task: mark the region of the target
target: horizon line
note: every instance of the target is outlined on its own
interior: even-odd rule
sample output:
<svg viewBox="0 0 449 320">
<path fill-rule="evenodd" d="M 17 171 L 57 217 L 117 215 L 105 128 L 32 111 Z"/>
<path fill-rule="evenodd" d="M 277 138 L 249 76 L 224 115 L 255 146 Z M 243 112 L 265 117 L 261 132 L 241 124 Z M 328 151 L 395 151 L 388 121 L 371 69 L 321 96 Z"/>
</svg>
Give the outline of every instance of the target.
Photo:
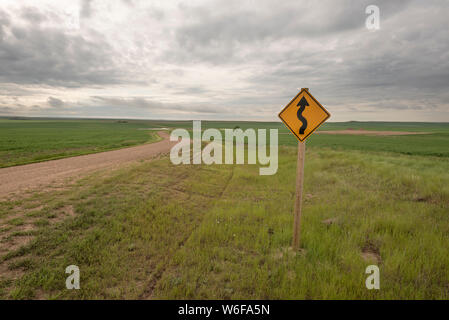
<svg viewBox="0 0 449 320">
<path fill-rule="evenodd" d="M 278 123 L 282 123 L 282 121 L 247 120 L 218 120 L 196 119 L 181 120 L 179 119 L 161 119 L 153 118 L 155 119 L 147 118 L 120 118 L 112 117 L 114 118 L 100 117 L 88 117 L 52 116 L 24 116 L 2 115 L 0 119 L 8 119 L 15 120 L 12 118 L 19 119 L 31 119 L 70 120 L 121 120 L 144 121 L 166 121 L 187 122 L 201 120 L 199 121 L 212 122 L 251 122 Z M 369 122 L 374 123 L 378 122 L 385 123 L 432 123 L 449 124 L 449 122 L 433 121 L 399 121 L 369 120 L 349 120 L 345 121 L 326 121 L 326 123 L 336 123 L 359 122 L 364 123 Z"/>
</svg>

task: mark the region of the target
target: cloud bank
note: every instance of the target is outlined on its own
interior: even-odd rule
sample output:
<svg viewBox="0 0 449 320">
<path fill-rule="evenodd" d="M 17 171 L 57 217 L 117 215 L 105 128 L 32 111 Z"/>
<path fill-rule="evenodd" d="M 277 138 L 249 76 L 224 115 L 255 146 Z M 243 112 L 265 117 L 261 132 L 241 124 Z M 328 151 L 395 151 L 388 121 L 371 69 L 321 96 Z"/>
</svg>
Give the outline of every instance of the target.
<svg viewBox="0 0 449 320">
<path fill-rule="evenodd" d="M 38 8 L 34 1 L 5 1 L 0 4 L 0 115 L 152 118 L 175 119 L 277 120 L 277 114 L 301 87 L 307 87 L 331 113 L 333 121 L 357 120 L 414 121 L 449 121 L 449 7 L 446 1 L 320 1 L 242 1 L 230 0 L 161 2 L 84 0 L 79 2 L 42 0 Z M 372 32 L 365 27 L 365 8 L 372 3 L 380 8 L 380 29 Z"/>
</svg>

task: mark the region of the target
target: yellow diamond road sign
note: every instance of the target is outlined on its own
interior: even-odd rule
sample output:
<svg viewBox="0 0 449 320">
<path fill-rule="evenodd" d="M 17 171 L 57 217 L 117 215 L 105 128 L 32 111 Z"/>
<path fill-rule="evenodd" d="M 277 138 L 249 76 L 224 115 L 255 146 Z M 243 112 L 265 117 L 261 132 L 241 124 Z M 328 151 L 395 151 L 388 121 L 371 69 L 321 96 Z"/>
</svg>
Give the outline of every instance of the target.
<svg viewBox="0 0 449 320">
<path fill-rule="evenodd" d="M 330 117 L 329 113 L 308 91 L 308 89 L 303 88 L 279 114 L 280 118 L 290 131 L 302 142 L 308 137 L 323 123 Z"/>
</svg>

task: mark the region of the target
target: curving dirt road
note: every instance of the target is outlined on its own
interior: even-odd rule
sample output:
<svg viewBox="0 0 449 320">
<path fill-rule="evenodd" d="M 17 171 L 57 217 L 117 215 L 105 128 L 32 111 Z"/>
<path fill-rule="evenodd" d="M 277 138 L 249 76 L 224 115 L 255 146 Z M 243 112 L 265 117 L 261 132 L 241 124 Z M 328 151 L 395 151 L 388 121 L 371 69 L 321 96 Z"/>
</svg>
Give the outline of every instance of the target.
<svg viewBox="0 0 449 320">
<path fill-rule="evenodd" d="M 178 142 L 170 142 L 168 132 L 160 131 L 158 133 L 163 139 L 162 141 L 128 148 L 86 155 L 19 166 L 0 169 L 0 199 L 14 192 L 45 186 L 69 177 L 78 177 L 86 173 L 96 170 L 110 167 L 138 160 L 150 159 L 160 154 L 168 152 L 173 145 Z"/>
</svg>

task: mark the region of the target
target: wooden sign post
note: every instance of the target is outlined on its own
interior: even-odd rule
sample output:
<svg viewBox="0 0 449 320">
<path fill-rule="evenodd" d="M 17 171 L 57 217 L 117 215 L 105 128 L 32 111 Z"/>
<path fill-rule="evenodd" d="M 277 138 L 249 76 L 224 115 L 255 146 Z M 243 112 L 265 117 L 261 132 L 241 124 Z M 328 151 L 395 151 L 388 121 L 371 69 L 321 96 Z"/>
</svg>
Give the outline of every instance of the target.
<svg viewBox="0 0 449 320">
<path fill-rule="evenodd" d="M 308 88 L 303 88 L 279 114 L 280 118 L 287 127 L 295 136 L 298 140 L 298 150 L 297 167 L 296 186 L 294 216 L 294 221 L 292 246 L 295 251 L 300 250 L 300 232 L 302 204 L 303 183 L 304 173 L 305 147 L 305 140 L 325 121 L 331 116 L 328 112 L 309 92 Z"/>
<path fill-rule="evenodd" d="M 300 247 L 300 235 L 301 213 L 302 205 L 303 183 L 304 172 L 305 150 L 305 142 L 298 141 L 297 169 L 296 184 L 295 204 L 294 211 L 293 239 L 292 244 L 293 250 L 298 251 Z"/>
</svg>

